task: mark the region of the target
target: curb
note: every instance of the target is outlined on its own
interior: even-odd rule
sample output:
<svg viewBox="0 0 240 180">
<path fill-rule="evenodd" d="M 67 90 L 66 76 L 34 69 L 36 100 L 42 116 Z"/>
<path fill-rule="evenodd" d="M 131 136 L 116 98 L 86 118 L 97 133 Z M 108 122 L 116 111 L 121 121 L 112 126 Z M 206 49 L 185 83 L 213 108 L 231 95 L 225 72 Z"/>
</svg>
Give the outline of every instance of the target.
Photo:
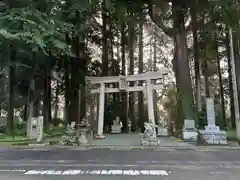
<svg viewBox="0 0 240 180">
<path fill-rule="evenodd" d="M 170 152 L 181 151 L 190 151 L 207 152 L 228 151 L 236 150 L 240 150 L 240 146 L 229 146 L 231 147 L 223 146 L 173 146 L 160 146 L 158 147 L 154 146 L 150 147 L 138 146 L 93 146 L 89 145 L 85 146 L 55 146 L 43 145 L 39 146 L 37 143 L 36 145 L 32 144 L 31 146 L 16 146 L 0 146 L 0 151 L 15 149 L 20 150 L 33 150 L 37 151 L 37 150 L 41 151 L 52 150 L 63 150 L 78 151 L 99 150 L 103 150 L 124 151 L 141 151 L 148 150 L 157 152 L 158 151 Z"/>
</svg>

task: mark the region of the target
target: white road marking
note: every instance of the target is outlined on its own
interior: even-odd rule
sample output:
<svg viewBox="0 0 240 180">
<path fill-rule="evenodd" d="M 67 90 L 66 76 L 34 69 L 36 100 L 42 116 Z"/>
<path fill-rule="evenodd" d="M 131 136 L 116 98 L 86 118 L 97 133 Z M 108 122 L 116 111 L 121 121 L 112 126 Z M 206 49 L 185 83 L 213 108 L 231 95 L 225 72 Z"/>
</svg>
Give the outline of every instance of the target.
<svg viewBox="0 0 240 180">
<path fill-rule="evenodd" d="M 135 176 L 143 175 L 158 176 L 168 176 L 169 174 L 167 171 L 163 170 L 69 170 L 63 171 L 45 170 L 30 170 L 26 172 L 23 174 L 28 175 L 65 175 L 63 176 L 70 175 L 80 175 L 78 174 L 85 175 L 118 175 Z"/>
<path fill-rule="evenodd" d="M 61 174 L 64 175 L 77 175 L 81 173 L 81 170 L 67 170 L 69 171 L 65 171 Z"/>
<path fill-rule="evenodd" d="M 165 171 L 163 170 L 162 170 L 151 170 L 149 171 L 150 175 L 164 175 L 165 176 L 169 174 Z"/>
<path fill-rule="evenodd" d="M 40 174 L 41 171 L 31 170 L 24 173 L 26 175 L 35 175 Z"/>
<path fill-rule="evenodd" d="M 100 175 L 101 174 L 101 170 L 93 170 L 93 172 L 92 170 L 90 174 L 96 175 Z"/>
<path fill-rule="evenodd" d="M 48 175 L 52 175 L 55 171 L 51 170 L 44 170 L 46 171 L 41 171 L 40 174 L 44 175 L 44 174 Z"/>
<path fill-rule="evenodd" d="M 0 172 L 26 172 L 26 170 L 22 170 L 14 169 L 0 169 Z"/>
</svg>

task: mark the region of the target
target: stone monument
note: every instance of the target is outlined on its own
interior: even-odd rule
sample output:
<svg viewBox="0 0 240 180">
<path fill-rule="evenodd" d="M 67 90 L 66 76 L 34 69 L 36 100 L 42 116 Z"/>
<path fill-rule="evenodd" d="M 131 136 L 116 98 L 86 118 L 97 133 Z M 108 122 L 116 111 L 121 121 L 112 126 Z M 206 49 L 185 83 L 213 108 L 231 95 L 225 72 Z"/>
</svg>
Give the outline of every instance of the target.
<svg viewBox="0 0 240 180">
<path fill-rule="evenodd" d="M 121 122 L 119 117 L 116 117 L 115 121 L 114 119 L 113 121 L 113 125 L 111 125 L 111 133 L 116 134 L 117 133 L 121 133 L 122 131 L 121 132 L 122 126 L 123 128 L 122 122 Z"/>
<path fill-rule="evenodd" d="M 186 119 L 184 120 L 183 135 L 183 139 L 184 141 L 197 142 L 198 132 L 196 128 L 195 127 L 195 121 L 193 120 Z"/>
<path fill-rule="evenodd" d="M 156 132 L 156 126 L 154 124 L 145 122 L 144 124 L 145 130 L 141 139 L 141 144 L 144 146 L 159 146 L 160 144 L 160 140 L 157 139 Z"/>
<path fill-rule="evenodd" d="M 39 116 L 37 120 L 37 129 L 36 127 L 37 133 L 37 142 L 41 142 L 43 140 L 44 132 L 43 124 L 44 120 L 43 122 L 43 116 Z"/>
<path fill-rule="evenodd" d="M 200 137 L 201 143 L 210 144 L 227 144 L 227 135 L 226 131 L 221 131 L 219 127 L 217 125 L 216 127 L 215 118 L 214 101 L 214 99 L 212 98 L 207 98 L 206 100 L 206 104 L 207 110 L 206 108 L 207 116 L 207 120 L 208 124 L 209 125 L 205 126 L 205 130 L 201 131 L 200 132 Z"/>
</svg>

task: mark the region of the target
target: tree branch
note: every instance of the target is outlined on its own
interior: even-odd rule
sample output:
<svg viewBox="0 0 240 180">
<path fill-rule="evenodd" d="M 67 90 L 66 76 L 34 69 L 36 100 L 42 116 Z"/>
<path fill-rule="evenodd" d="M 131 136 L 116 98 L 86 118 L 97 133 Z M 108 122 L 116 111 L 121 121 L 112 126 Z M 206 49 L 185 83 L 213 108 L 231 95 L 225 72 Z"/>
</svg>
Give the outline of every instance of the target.
<svg viewBox="0 0 240 180">
<path fill-rule="evenodd" d="M 148 6 L 148 10 L 151 20 L 160 28 L 161 28 L 164 33 L 170 37 L 173 37 L 173 28 L 168 28 L 163 24 L 162 17 L 158 15 L 157 14 L 155 9 L 155 5 L 153 5 L 152 1 L 149 1 Z"/>
</svg>

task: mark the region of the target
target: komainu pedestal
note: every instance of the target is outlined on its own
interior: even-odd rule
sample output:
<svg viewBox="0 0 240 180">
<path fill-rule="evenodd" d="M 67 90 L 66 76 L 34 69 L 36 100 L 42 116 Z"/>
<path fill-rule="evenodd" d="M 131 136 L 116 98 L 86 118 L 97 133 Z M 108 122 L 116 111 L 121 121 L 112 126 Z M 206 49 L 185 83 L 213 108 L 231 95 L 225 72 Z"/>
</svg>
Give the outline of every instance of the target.
<svg viewBox="0 0 240 180">
<path fill-rule="evenodd" d="M 72 146 L 77 145 L 76 129 L 75 128 L 76 124 L 77 123 L 73 122 L 69 125 L 67 125 L 67 130 L 65 131 L 65 135 L 62 136 L 62 138 L 59 143 L 61 144 L 59 145 L 70 145 Z"/>
<path fill-rule="evenodd" d="M 90 131 L 90 125 L 87 118 L 84 117 L 81 122 L 81 123 L 76 125 L 77 129 L 76 132 L 78 133 L 76 133 L 78 145 L 83 145 L 88 144 L 89 140 L 88 139 L 88 134 Z"/>
<path fill-rule="evenodd" d="M 143 134 L 142 133 L 141 142 L 142 146 L 159 146 L 160 144 L 160 140 L 157 138 L 156 133 L 156 126 L 151 123 L 144 123 L 145 130 Z"/>
<path fill-rule="evenodd" d="M 195 122 L 196 121 L 192 120 L 185 119 L 184 121 L 183 136 L 183 140 L 187 142 L 197 142 L 198 131 L 197 130 L 195 127 Z"/>
<path fill-rule="evenodd" d="M 111 125 L 111 133 L 116 134 L 121 133 L 122 132 L 121 128 L 122 130 L 122 122 L 121 122 L 119 117 L 116 117 L 116 120 L 113 120 L 113 125 Z"/>
<path fill-rule="evenodd" d="M 203 144 L 215 144 L 213 145 L 220 144 L 227 144 L 227 132 L 225 131 L 221 131 L 219 127 L 217 125 L 216 127 L 215 117 L 214 100 L 213 98 L 207 98 L 206 101 L 206 107 L 208 125 L 204 127 L 206 129 L 199 132 L 200 136 L 200 143 Z"/>
<path fill-rule="evenodd" d="M 200 140 L 201 144 L 218 145 L 224 145 L 228 144 L 227 139 L 227 132 L 225 131 L 221 131 L 218 126 L 213 125 L 209 125 L 205 127 L 205 130 L 200 131 Z"/>
</svg>

